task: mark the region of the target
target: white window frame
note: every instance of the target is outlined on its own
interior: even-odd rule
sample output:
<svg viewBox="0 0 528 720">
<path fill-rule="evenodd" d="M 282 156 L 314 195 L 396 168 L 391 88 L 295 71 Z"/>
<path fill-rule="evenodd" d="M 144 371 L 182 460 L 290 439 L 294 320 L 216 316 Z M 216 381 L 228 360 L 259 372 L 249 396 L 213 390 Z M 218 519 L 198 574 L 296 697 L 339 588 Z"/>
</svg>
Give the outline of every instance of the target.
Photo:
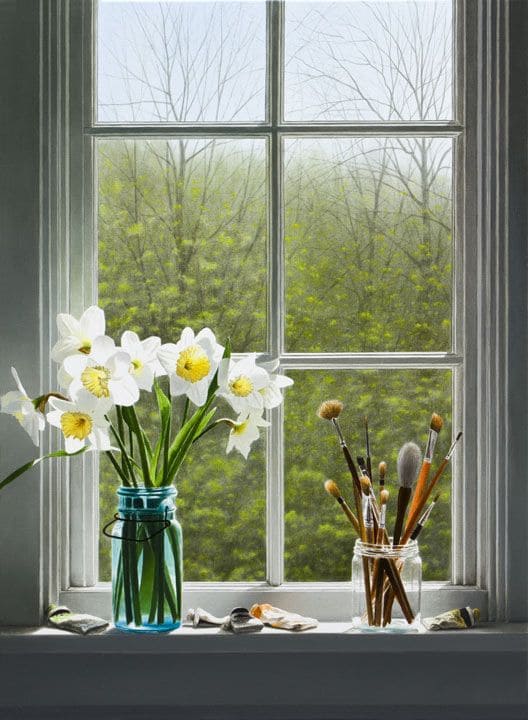
<svg viewBox="0 0 528 720">
<path fill-rule="evenodd" d="M 496 105 L 507 102 L 507 42 L 501 39 L 507 29 L 508 5 L 498 0 L 480 4 L 458 0 L 456 7 L 457 50 L 456 74 L 459 91 L 456 123 L 384 126 L 353 124 L 310 127 L 314 133 L 334 132 L 355 135 L 400 133 L 457 137 L 455 260 L 454 353 L 343 354 L 308 355 L 281 353 L 282 319 L 271 313 L 270 346 L 273 356 L 280 356 L 284 369 L 391 367 L 445 367 L 455 371 L 454 426 L 465 428 L 464 446 L 456 462 L 455 475 L 466 480 L 453 486 L 453 583 L 424 583 L 424 612 L 467 604 L 487 608 L 490 619 L 507 616 L 506 558 L 508 503 L 494 479 L 508 471 L 507 427 L 500 429 L 509 399 L 493 379 L 505 372 L 508 351 L 505 333 L 505 258 L 497 250 L 496 240 L 507 238 L 507 209 L 496 205 L 504 170 L 502 164 L 492 165 L 489 158 L 505 128 Z M 42 271 L 48 275 L 41 294 L 41 327 L 43 367 L 51 369 L 43 378 L 53 384 L 49 351 L 55 332 L 52 319 L 59 310 L 77 313 L 96 297 L 94 272 L 96 258 L 93 157 L 94 135 L 121 134 L 121 129 L 108 125 L 94 127 L 92 113 L 93 6 L 90 0 L 60 0 L 55 4 L 43 3 L 42 42 L 43 77 L 49 81 L 43 96 L 42 121 L 45 132 L 42 145 L 43 189 L 43 246 Z M 43 509 L 48 529 L 43 545 L 43 596 L 109 615 L 110 595 L 108 584 L 97 584 L 98 497 L 95 468 L 89 458 L 76 462 L 70 478 L 68 467 L 56 464 L 43 486 Z M 217 612 L 264 596 L 275 604 L 287 603 L 322 620 L 348 619 L 349 610 L 348 583 L 282 583 L 282 442 L 280 409 L 275 411 L 268 461 L 268 503 L 268 583 L 185 583 L 186 604 L 201 604 Z M 280 248 L 279 206 L 280 202 L 280 136 L 298 132 L 306 126 L 280 122 L 280 105 L 274 102 L 268 128 L 246 125 L 226 127 L 230 134 L 269 136 L 273 171 L 270 190 L 271 250 Z M 270 79 L 276 91 L 280 82 L 280 4 L 268 4 L 274 62 Z M 271 252 L 270 308 L 278 307 L 283 294 L 282 266 L 277 252 Z M 181 127 L 132 126 L 135 135 L 181 134 Z M 219 134 L 223 128 L 201 125 L 195 132 Z M 463 388 L 463 402 L 455 401 Z"/>
</svg>

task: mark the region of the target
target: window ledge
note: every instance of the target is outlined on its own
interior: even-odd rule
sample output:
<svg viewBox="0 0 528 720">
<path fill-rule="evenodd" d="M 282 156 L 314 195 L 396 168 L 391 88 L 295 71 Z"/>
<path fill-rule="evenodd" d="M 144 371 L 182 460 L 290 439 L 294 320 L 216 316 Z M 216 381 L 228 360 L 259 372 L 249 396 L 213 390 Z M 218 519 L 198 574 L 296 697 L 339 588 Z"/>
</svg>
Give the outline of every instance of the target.
<svg viewBox="0 0 528 720">
<path fill-rule="evenodd" d="M 350 623 L 322 623 L 318 629 L 299 634 L 267 629 L 256 635 L 241 636 L 218 634 L 218 630 L 183 628 L 168 635 L 152 636 L 129 634 L 111 630 L 102 635 L 81 637 L 46 628 L 5 628 L 0 631 L 0 719 L 62 720 L 66 717 L 117 720 L 173 720 L 177 716 L 190 720 L 330 720 L 375 720 L 390 716 L 391 720 L 461 720 L 524 720 L 526 716 L 527 624 L 485 625 L 465 631 L 392 635 L 350 634 Z"/>
</svg>

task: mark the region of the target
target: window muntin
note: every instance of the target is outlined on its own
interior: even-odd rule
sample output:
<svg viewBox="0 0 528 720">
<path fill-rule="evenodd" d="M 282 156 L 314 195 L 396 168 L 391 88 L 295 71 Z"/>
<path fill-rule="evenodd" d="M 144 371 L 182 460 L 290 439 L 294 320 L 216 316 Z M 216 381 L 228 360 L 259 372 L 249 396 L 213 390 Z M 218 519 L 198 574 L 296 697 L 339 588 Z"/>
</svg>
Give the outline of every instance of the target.
<svg viewBox="0 0 528 720">
<path fill-rule="evenodd" d="M 272 119 L 270 123 L 249 123 L 243 128 L 228 123 L 238 121 L 237 117 L 211 120 L 192 112 L 181 129 L 181 120 L 176 116 L 168 119 L 154 118 L 156 124 L 144 129 L 134 129 L 134 123 L 151 122 L 153 118 L 129 116 L 127 120 L 120 119 L 119 134 L 130 139 L 141 136 L 143 140 L 158 133 L 165 138 L 181 137 L 181 130 L 189 137 L 199 130 L 201 121 L 218 122 L 218 137 L 235 139 L 245 133 L 268 139 L 268 184 L 270 188 L 270 221 L 266 265 L 272 271 L 267 274 L 268 305 L 269 311 L 267 317 L 268 341 L 267 350 L 280 359 L 287 370 L 301 375 L 309 370 L 335 367 L 336 358 L 332 354 L 337 348 L 289 346 L 285 341 L 284 326 L 288 333 L 288 284 L 283 296 L 283 278 L 288 279 L 288 262 L 287 216 L 283 215 L 283 201 L 287 202 L 287 183 L 284 184 L 284 198 L 281 192 L 281 179 L 287 180 L 288 169 L 283 160 L 287 155 L 288 145 L 308 143 L 316 127 L 335 144 L 345 144 L 345 137 L 365 144 L 370 133 L 368 123 L 348 129 L 345 123 L 358 121 L 352 114 L 344 120 L 344 127 L 325 126 L 317 117 L 295 125 L 295 138 L 291 140 L 287 124 L 282 122 L 280 108 L 284 105 L 281 95 L 282 77 L 288 87 L 287 75 L 288 68 L 281 53 L 281 41 L 284 16 L 288 17 L 288 3 L 271 2 L 268 6 L 267 19 L 267 115 Z M 288 492 L 283 483 L 284 475 L 281 448 L 284 442 L 287 456 L 290 435 L 284 432 L 282 411 L 273 412 L 267 457 L 267 579 L 275 585 L 283 579 L 284 556 L 282 533 L 284 492 Z M 447 341 L 442 348 L 414 348 L 409 344 L 410 355 L 397 358 L 397 367 L 419 367 L 425 371 L 438 365 L 440 352 L 426 352 L 433 349 L 446 351 L 442 357 L 442 366 L 455 370 L 461 362 L 461 356 L 450 355 Z M 445 136 L 456 137 L 461 133 L 446 122 L 438 122 L 433 129 L 426 118 L 422 128 L 415 119 L 415 125 L 405 133 L 409 143 L 415 142 L 424 137 L 436 146 L 443 142 L 450 146 L 452 141 Z M 346 346 L 344 356 L 339 358 L 339 367 L 347 368 L 351 374 L 357 372 L 358 361 L 362 368 L 377 367 L 385 362 L 392 363 L 395 358 L 379 357 L 376 351 L 358 360 L 358 356 L 349 354 L 352 348 Z M 384 137 L 395 138 L 396 134 L 390 133 L 392 119 L 387 123 L 377 118 L 376 133 L 378 140 L 369 139 L 374 145 Z M 97 124 L 90 130 L 90 134 L 104 136 L 116 133 L 110 126 L 106 129 L 100 113 Z M 448 327 L 455 318 L 445 317 L 444 338 L 449 335 Z M 449 272 L 444 272 L 444 288 L 449 294 L 450 282 Z M 448 563 L 435 577 L 448 577 Z M 289 401 L 287 397 L 284 413 L 288 425 Z M 460 373 L 458 375 L 456 398 L 460 397 Z M 449 557 L 449 543 L 448 539 L 444 556 Z M 250 576 L 237 578 L 248 580 L 254 579 Z M 187 555 L 192 550 L 187 543 Z M 415 349 L 420 357 L 412 356 Z M 113 124 L 116 120 L 105 116 Z M 451 403 L 446 394 L 445 403 Z M 326 501 L 320 496 L 321 503 Z"/>
</svg>

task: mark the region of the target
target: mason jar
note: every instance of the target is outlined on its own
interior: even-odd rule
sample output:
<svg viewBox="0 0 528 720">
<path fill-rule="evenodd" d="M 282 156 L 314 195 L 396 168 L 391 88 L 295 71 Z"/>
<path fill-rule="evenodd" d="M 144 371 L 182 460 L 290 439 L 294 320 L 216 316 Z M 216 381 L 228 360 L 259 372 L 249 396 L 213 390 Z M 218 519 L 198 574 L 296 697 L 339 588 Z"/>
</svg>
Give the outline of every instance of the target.
<svg viewBox="0 0 528 720">
<path fill-rule="evenodd" d="M 105 526 L 103 532 L 112 538 L 112 600 L 114 625 L 121 630 L 150 633 L 171 631 L 181 626 L 182 570 L 182 530 L 176 518 L 175 498 L 177 493 L 173 486 L 154 488 L 139 488 L 121 487 L 117 490 L 118 500 L 118 511 L 113 521 Z M 111 533 L 107 530 L 113 525 Z"/>
<path fill-rule="evenodd" d="M 412 540 L 404 545 L 395 546 L 363 543 L 358 539 L 355 544 L 352 565 L 352 619 L 354 628 L 368 632 L 417 632 L 420 628 L 420 615 L 422 572 L 422 565 L 417 540 Z"/>
</svg>

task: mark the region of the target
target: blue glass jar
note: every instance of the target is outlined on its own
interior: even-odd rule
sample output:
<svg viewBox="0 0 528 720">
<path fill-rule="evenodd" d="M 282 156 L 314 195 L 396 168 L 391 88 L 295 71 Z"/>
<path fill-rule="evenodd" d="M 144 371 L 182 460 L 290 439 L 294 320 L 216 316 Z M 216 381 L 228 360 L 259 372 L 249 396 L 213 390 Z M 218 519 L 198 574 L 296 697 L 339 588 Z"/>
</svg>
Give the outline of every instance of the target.
<svg viewBox="0 0 528 720">
<path fill-rule="evenodd" d="M 140 488 L 120 487 L 117 492 L 118 498 L 118 510 L 115 524 L 112 530 L 112 596 L 113 618 L 116 627 L 122 630 L 147 633 L 172 631 L 180 626 L 183 570 L 182 563 L 182 530 L 176 518 L 175 497 L 177 492 L 173 486 L 155 488 Z"/>
</svg>

